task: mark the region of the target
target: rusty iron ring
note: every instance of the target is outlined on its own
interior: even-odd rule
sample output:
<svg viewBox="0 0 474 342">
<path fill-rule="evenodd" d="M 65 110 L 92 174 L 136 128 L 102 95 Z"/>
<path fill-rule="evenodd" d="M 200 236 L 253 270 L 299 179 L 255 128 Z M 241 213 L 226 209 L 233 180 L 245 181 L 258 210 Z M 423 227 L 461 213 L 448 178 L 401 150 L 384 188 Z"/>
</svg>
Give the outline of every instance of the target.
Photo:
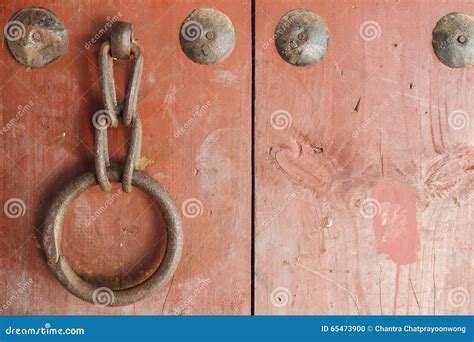
<svg viewBox="0 0 474 342">
<path fill-rule="evenodd" d="M 172 277 L 178 265 L 183 250 L 183 230 L 179 212 L 168 194 L 158 182 L 140 170 L 133 173 L 132 183 L 150 196 L 158 206 L 163 216 L 167 229 L 167 244 L 164 256 L 157 270 L 146 280 L 140 284 L 129 288 L 115 290 L 109 289 L 111 297 L 106 306 L 121 306 L 134 303 L 144 298 L 160 288 Z M 48 213 L 45 223 L 43 242 L 48 265 L 59 281 L 70 293 L 87 302 L 97 304 L 97 290 L 104 288 L 84 280 L 74 271 L 61 251 L 61 240 L 65 215 L 71 202 L 89 188 L 98 184 L 95 172 L 86 172 L 71 183 L 57 196 Z M 117 167 L 112 167 L 107 170 L 109 179 L 116 182 L 120 181 L 122 170 Z"/>
</svg>

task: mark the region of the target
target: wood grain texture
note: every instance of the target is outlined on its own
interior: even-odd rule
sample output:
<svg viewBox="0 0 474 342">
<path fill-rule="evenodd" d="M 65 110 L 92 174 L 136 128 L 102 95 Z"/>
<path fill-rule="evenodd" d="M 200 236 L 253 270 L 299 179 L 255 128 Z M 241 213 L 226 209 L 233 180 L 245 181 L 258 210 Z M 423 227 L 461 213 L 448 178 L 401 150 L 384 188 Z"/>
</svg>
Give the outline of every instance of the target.
<svg viewBox="0 0 474 342">
<path fill-rule="evenodd" d="M 431 48 L 431 33 L 437 21 L 445 14 L 456 11 L 474 14 L 473 1 L 291 1 L 258 0 L 256 4 L 256 162 L 255 170 L 256 252 L 255 311 L 259 314 L 471 314 L 474 310 L 473 228 L 474 142 L 473 107 L 474 72 L 472 68 L 450 69 L 439 62 Z M 273 34 L 279 18 L 292 9 L 302 7 L 312 10 L 324 18 L 330 30 L 329 50 L 321 63 L 310 67 L 298 68 L 283 62 L 274 47 Z"/>
<path fill-rule="evenodd" d="M 0 222 L 0 314 L 249 314 L 251 295 L 250 216 L 251 182 L 250 148 L 251 142 L 251 10 L 249 1 L 98 1 L 5 1 L 0 7 L 2 26 L 17 9 L 33 5 L 48 8 L 62 18 L 69 33 L 69 49 L 62 58 L 46 68 L 33 70 L 14 62 L 3 43 L 0 55 L 1 96 L 0 105 L 2 132 L 0 139 L 1 204 L 18 197 L 25 205 L 24 216 L 9 219 L 3 211 Z M 134 33 L 142 48 L 145 62 L 138 107 L 143 123 L 143 164 L 145 171 L 164 185 L 180 210 L 190 199 L 199 205 L 197 214 L 184 208 L 185 246 L 182 261 L 171 282 L 153 296 L 133 305 L 119 308 L 100 308 L 77 299 L 61 287 L 46 266 L 40 241 L 43 217 L 56 193 L 76 176 L 93 168 L 93 131 L 91 120 L 94 112 L 103 108 L 99 86 L 97 53 L 101 42 L 109 38 L 110 31 L 106 24 L 115 18 L 133 23 Z M 66 256 L 78 272 L 103 284 L 125 287 L 143 279 L 158 265 L 165 246 L 163 220 L 150 199 L 137 190 L 125 195 L 117 184 L 108 195 L 94 188 L 76 200 L 68 215 L 62 245 Z M 233 22 L 236 32 L 236 45 L 230 57 L 218 65 L 204 66 L 193 63 L 182 52 L 179 45 L 179 31 L 182 20 L 196 7 L 213 7 L 225 13 Z M 123 161 L 128 131 L 122 127 L 110 132 L 109 143 L 112 160 Z M 127 63 L 118 63 L 115 69 L 120 98 L 125 88 Z"/>
</svg>

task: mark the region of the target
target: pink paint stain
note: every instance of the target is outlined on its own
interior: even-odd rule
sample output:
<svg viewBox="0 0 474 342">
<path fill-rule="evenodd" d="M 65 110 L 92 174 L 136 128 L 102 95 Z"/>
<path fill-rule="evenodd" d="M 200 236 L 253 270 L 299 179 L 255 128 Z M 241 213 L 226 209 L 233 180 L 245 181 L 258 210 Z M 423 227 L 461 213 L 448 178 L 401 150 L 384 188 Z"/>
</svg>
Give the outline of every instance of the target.
<svg viewBox="0 0 474 342">
<path fill-rule="evenodd" d="M 376 214 L 373 219 L 375 232 L 376 248 L 378 254 L 384 254 L 397 265 L 393 314 L 396 314 L 399 286 L 400 266 L 413 263 L 417 260 L 416 255 L 420 248 L 420 242 L 416 219 L 416 193 L 414 189 L 407 184 L 382 180 L 377 183 L 371 191 L 371 198 L 375 200 L 378 206 Z"/>
</svg>

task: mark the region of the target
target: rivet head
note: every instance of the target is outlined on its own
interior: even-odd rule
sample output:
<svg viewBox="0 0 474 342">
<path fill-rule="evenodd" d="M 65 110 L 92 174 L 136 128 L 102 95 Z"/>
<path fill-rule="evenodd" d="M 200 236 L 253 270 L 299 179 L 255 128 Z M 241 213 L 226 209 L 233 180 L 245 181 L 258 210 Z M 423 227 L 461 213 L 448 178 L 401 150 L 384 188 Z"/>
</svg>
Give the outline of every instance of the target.
<svg viewBox="0 0 474 342">
<path fill-rule="evenodd" d="M 457 12 L 447 14 L 438 21 L 432 33 L 432 43 L 434 51 L 438 59 L 444 64 L 452 68 L 457 68 L 466 67 L 474 64 L 474 17 L 461 13 Z"/>
<path fill-rule="evenodd" d="M 7 46 L 12 56 L 19 62 L 30 67 L 37 68 L 44 67 L 57 59 L 63 55 L 67 49 L 68 45 L 68 35 L 63 23 L 58 17 L 47 9 L 36 7 L 28 7 L 20 10 L 14 14 L 4 28 L 4 35 Z"/>
<path fill-rule="evenodd" d="M 324 56 L 327 50 L 329 38 L 329 31 L 327 25 L 321 17 L 312 11 L 305 9 L 294 9 L 285 14 L 280 20 L 275 30 L 275 42 L 277 50 L 281 57 L 287 62 L 296 66 L 307 66 L 320 62 Z"/>
<path fill-rule="evenodd" d="M 200 8 L 194 10 L 182 23 L 180 31 L 180 41 L 181 47 L 186 56 L 196 63 L 203 64 L 215 64 L 224 60 L 229 56 L 233 49 L 235 44 L 235 33 L 233 25 L 229 18 L 221 12 L 210 8 Z"/>
</svg>

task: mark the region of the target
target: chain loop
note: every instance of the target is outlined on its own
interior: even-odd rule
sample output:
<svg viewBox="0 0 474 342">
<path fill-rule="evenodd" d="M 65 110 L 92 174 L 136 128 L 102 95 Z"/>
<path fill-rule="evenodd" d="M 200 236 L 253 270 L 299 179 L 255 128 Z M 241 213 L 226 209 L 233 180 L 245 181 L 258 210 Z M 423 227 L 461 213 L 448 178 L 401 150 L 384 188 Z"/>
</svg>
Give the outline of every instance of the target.
<svg viewBox="0 0 474 342">
<path fill-rule="evenodd" d="M 96 113 L 93 119 L 95 129 L 95 166 L 98 182 L 102 190 L 107 192 L 111 190 L 111 185 L 107 175 L 107 169 L 110 165 L 108 150 L 107 133 L 108 127 L 117 127 L 120 116 L 124 125 L 131 128 L 130 146 L 128 150 L 124 170 L 122 185 L 125 192 L 130 192 L 133 172 L 139 165 L 142 136 L 142 130 L 140 118 L 136 110 L 138 99 L 138 94 L 143 68 L 143 58 L 139 46 L 133 39 L 131 23 L 117 22 L 112 27 L 111 40 L 103 43 L 99 53 L 99 63 L 102 95 L 105 109 Z M 133 56 L 134 60 L 128 83 L 123 106 L 119 106 L 117 101 L 113 67 L 115 58 L 129 59 Z"/>
<path fill-rule="evenodd" d="M 131 43 L 131 56 L 135 56 L 124 100 L 123 109 L 118 106 L 114 79 L 113 64 L 114 59 L 111 53 L 111 43 L 107 41 L 102 44 L 99 55 L 99 60 L 101 87 L 105 109 L 111 114 L 112 122 L 112 127 L 117 127 L 118 116 L 122 116 L 123 123 L 127 127 L 129 127 L 136 112 L 138 98 L 138 94 L 143 67 L 143 58 L 139 46 L 135 43 Z"/>
</svg>

